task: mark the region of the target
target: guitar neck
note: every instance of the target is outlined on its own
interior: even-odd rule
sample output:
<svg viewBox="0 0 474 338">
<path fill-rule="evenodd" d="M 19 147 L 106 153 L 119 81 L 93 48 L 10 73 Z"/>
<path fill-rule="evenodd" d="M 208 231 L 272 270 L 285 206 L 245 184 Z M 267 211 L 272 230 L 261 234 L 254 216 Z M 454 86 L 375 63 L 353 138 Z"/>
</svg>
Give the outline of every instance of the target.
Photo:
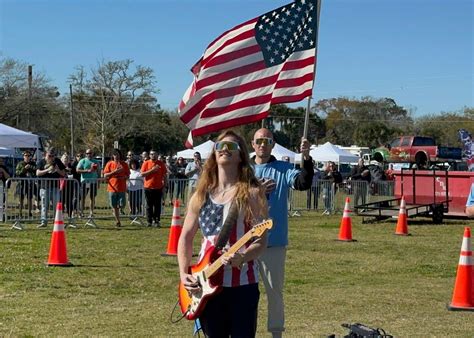
<svg viewBox="0 0 474 338">
<path fill-rule="evenodd" d="M 252 230 L 250 230 L 242 237 L 235 243 L 234 243 L 224 255 L 231 255 L 235 253 L 242 247 L 252 238 L 253 234 Z M 216 273 L 223 264 L 220 259 L 222 256 L 221 257 L 213 262 L 204 272 L 205 276 L 209 278 L 215 273 Z"/>
</svg>

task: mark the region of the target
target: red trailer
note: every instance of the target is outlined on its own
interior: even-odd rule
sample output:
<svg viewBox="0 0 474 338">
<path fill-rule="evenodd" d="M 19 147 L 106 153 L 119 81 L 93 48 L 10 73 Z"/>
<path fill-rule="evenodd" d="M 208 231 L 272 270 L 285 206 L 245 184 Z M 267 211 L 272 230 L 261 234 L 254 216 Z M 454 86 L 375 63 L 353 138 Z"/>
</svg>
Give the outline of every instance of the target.
<svg viewBox="0 0 474 338">
<path fill-rule="evenodd" d="M 431 217 L 435 223 L 441 223 L 445 215 L 466 217 L 464 212 L 467 197 L 469 193 L 471 185 L 474 181 L 474 172 L 464 172 L 433 170 L 425 170 L 404 169 L 395 172 L 395 198 L 356 206 L 354 208 L 358 216 L 373 217 L 380 219 L 398 216 L 400 200 L 403 195 L 406 202 L 406 209 L 408 217 L 424 216 Z"/>
<path fill-rule="evenodd" d="M 395 190 L 396 197 L 400 197 L 404 195 L 406 199 L 413 203 L 417 203 L 436 202 L 442 199 L 447 199 L 449 203 L 449 209 L 446 214 L 449 216 L 465 216 L 465 207 L 471 186 L 474 182 L 474 172 L 462 171 L 436 171 L 414 170 L 403 170 L 403 175 L 401 171 L 396 177 Z M 414 189 L 410 188 L 414 184 Z M 416 192 L 413 195 L 412 191 Z"/>
</svg>

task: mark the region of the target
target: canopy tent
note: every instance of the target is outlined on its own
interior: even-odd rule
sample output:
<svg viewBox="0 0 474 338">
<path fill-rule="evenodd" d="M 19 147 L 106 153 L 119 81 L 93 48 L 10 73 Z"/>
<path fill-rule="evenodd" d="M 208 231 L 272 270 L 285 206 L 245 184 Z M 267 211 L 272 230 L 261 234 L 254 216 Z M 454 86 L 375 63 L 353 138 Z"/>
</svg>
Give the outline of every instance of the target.
<svg viewBox="0 0 474 338">
<path fill-rule="evenodd" d="M 11 148 L 40 148 L 41 146 L 39 138 L 37 135 L 14 128 L 0 123 L 0 147 Z"/>
<path fill-rule="evenodd" d="M 277 160 L 281 160 L 286 156 L 289 158 L 291 163 L 295 163 L 295 156 L 298 154 L 282 146 L 277 143 L 275 143 L 271 153 Z M 251 157 L 255 156 L 255 152 L 251 152 L 250 157 Z"/>
<path fill-rule="evenodd" d="M 202 159 L 207 159 L 213 150 L 214 146 L 214 142 L 211 140 L 209 140 L 197 146 L 192 149 L 188 149 L 180 151 L 177 154 L 177 158 L 182 157 L 185 159 L 193 159 L 193 156 L 195 152 L 199 152 L 201 155 Z"/>
<path fill-rule="evenodd" d="M 310 154 L 313 160 L 317 162 L 325 162 L 332 161 L 336 163 L 353 163 L 358 161 L 359 157 L 334 145 L 327 141 L 325 144 L 314 149 L 310 150 Z"/>
</svg>

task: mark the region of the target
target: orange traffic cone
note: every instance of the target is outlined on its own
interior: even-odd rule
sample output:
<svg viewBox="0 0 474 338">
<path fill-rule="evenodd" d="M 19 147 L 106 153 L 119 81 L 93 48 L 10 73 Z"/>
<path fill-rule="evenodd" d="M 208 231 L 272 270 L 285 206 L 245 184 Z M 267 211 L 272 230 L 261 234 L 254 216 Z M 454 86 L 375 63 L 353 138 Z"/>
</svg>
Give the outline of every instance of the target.
<svg viewBox="0 0 474 338">
<path fill-rule="evenodd" d="M 409 235 L 408 232 L 407 216 L 406 209 L 406 203 L 404 197 L 402 196 L 401 198 L 399 214 L 395 234 L 397 235 L 401 235 L 405 236 Z"/>
<path fill-rule="evenodd" d="M 341 241 L 356 241 L 352 239 L 352 223 L 350 215 L 351 210 L 350 210 L 349 206 L 350 202 L 350 198 L 346 197 L 345 205 L 343 215 L 340 226 L 339 236 L 338 240 Z"/>
<path fill-rule="evenodd" d="M 162 254 L 162 256 L 177 256 L 177 251 L 178 242 L 182 229 L 182 224 L 180 214 L 180 204 L 179 199 L 175 199 L 174 205 L 171 225 L 170 229 L 167 249 L 166 253 Z"/>
<path fill-rule="evenodd" d="M 68 261 L 67 252 L 65 232 L 64 229 L 63 212 L 62 202 L 57 203 L 54 227 L 51 239 L 49 256 L 48 260 L 47 265 L 52 266 L 71 266 L 72 264 Z"/>
<path fill-rule="evenodd" d="M 448 308 L 450 310 L 455 310 L 474 311 L 474 277 L 473 262 L 471 244 L 471 233 L 469 227 L 465 227 L 459 262 L 457 272 L 452 301 Z"/>
</svg>

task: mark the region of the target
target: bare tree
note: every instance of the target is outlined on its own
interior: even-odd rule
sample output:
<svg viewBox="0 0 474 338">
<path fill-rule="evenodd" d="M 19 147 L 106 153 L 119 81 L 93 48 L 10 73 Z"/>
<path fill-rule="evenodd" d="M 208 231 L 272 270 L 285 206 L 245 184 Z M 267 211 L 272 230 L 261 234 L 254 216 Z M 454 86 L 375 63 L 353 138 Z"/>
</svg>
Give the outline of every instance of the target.
<svg viewBox="0 0 474 338">
<path fill-rule="evenodd" d="M 119 61 L 102 61 L 94 68 L 90 70 L 90 79 L 88 72 L 81 66 L 76 69 L 76 73 L 70 76 L 70 82 L 73 86 L 73 99 L 77 112 L 78 119 L 85 129 L 87 142 L 101 149 L 103 161 L 105 157 L 105 150 L 111 143 L 127 133 L 127 120 L 135 114 L 152 109 L 157 104 L 154 95 L 159 92 L 155 87 L 155 77 L 151 68 L 139 66 L 132 69 L 133 60 L 128 59 Z"/>
</svg>

